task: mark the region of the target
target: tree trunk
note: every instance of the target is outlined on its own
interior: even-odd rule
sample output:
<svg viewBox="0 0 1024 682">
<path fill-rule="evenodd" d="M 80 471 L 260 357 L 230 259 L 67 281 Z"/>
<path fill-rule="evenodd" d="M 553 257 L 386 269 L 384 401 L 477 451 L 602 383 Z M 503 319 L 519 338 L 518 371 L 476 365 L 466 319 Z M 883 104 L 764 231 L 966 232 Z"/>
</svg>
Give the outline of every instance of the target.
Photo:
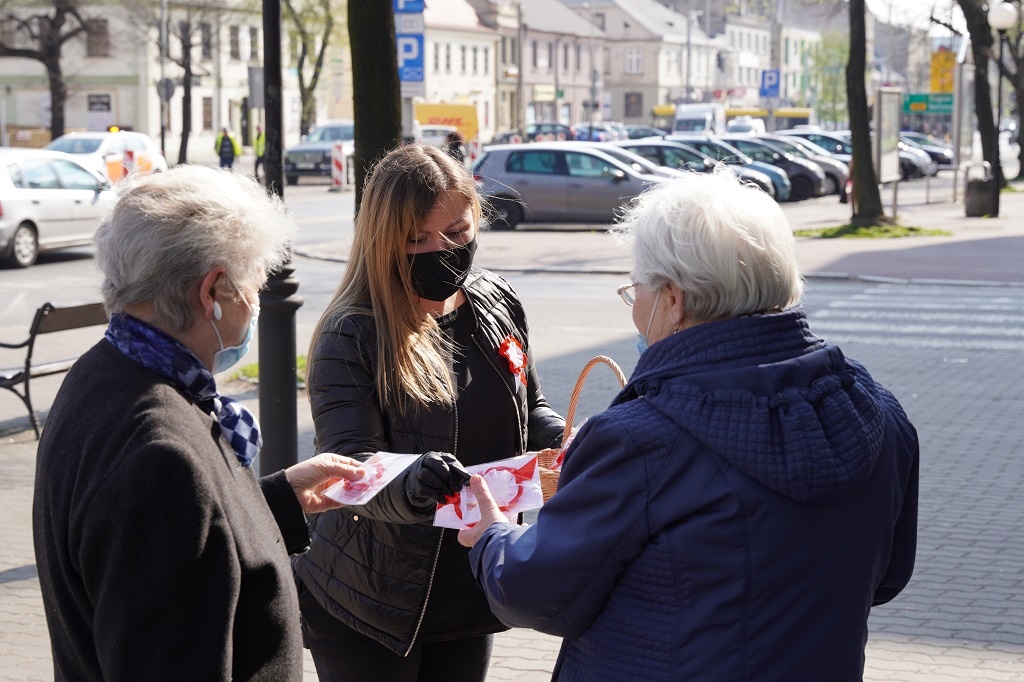
<svg viewBox="0 0 1024 682">
<path fill-rule="evenodd" d="M 1015 81 L 1013 83 L 1013 90 L 1017 104 L 1017 127 L 1016 136 L 1018 143 L 1019 150 L 1018 155 L 1018 173 L 1015 180 L 1024 180 L 1024 145 L 1019 144 L 1024 124 L 1024 107 L 1019 103 L 1024 103 L 1024 73 L 1018 68 Z"/>
<path fill-rule="evenodd" d="M 191 59 L 192 45 L 192 26 L 191 21 L 184 21 L 182 25 L 181 47 L 182 51 L 182 58 L 181 65 L 183 70 L 182 123 L 179 151 L 178 164 L 187 164 L 188 144 L 192 128 L 192 84 L 193 72 Z"/>
<path fill-rule="evenodd" d="M 61 55 L 63 43 L 61 32 L 64 22 L 64 14 L 58 10 L 52 19 L 44 20 L 40 22 L 45 32 L 40 41 L 40 50 L 42 57 L 42 62 L 46 70 L 49 83 L 51 114 L 51 123 L 50 127 L 51 139 L 56 139 L 65 133 L 65 109 L 67 94 L 67 87 L 63 77 L 61 65 Z"/>
<path fill-rule="evenodd" d="M 368 170 L 375 160 L 398 145 L 401 133 L 401 95 L 398 73 L 393 11 L 391 3 L 349 0 L 348 5 L 348 16 L 353 75 L 355 146 L 355 210 L 358 211 Z"/>
<path fill-rule="evenodd" d="M 865 0 L 850 0 L 850 51 L 846 71 L 847 98 L 853 151 L 853 173 L 854 213 L 850 222 L 856 226 L 869 226 L 891 222 L 885 217 L 873 161 L 869 111 L 865 83 L 866 53 Z"/>
<path fill-rule="evenodd" d="M 975 108 L 978 129 L 982 145 L 983 157 L 991 166 L 994 177 L 1002 177 L 998 146 L 998 130 L 994 119 L 995 115 L 991 90 L 988 77 L 989 69 L 989 56 L 992 52 L 994 44 L 991 28 L 988 23 L 987 10 L 974 0 L 958 0 L 967 25 L 975 68 Z M 997 204 L 993 206 L 991 215 L 998 215 L 998 195 L 993 195 Z"/>
</svg>

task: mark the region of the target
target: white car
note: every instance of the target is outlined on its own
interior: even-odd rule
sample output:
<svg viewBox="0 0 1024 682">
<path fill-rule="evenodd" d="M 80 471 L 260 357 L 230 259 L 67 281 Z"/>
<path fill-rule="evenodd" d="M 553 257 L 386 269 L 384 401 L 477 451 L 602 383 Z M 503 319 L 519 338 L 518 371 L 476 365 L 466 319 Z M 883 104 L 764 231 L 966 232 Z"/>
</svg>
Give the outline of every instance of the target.
<svg viewBox="0 0 1024 682">
<path fill-rule="evenodd" d="M 107 179 L 82 165 L 72 156 L 47 150 L 12 148 L 0 148 L 0 257 L 7 266 L 25 268 L 34 264 L 40 252 L 53 249 L 89 245 L 102 217 L 115 203 L 116 197 Z"/>
<path fill-rule="evenodd" d="M 168 164 L 159 147 L 148 135 L 132 131 L 119 131 L 115 132 L 79 132 L 62 135 L 47 145 L 46 149 L 62 152 L 76 156 L 82 164 L 95 170 L 113 182 L 117 182 L 131 172 L 160 172 L 168 170 Z"/>
<path fill-rule="evenodd" d="M 423 145 L 443 148 L 446 142 L 448 135 L 458 130 L 457 126 L 434 124 L 427 124 L 420 127 Z"/>
</svg>

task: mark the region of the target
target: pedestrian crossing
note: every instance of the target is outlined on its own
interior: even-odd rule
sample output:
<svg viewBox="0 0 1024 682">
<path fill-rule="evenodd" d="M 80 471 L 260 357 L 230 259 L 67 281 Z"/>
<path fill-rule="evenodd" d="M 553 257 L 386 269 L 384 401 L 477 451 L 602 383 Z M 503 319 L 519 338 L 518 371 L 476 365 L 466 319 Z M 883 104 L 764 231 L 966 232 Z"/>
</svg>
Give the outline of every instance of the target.
<svg viewBox="0 0 1024 682">
<path fill-rule="evenodd" d="M 833 344 L 858 343 L 904 348 L 1024 352 L 1024 287 L 1000 287 L 888 284 L 812 281 L 808 285 L 804 301 L 812 331 Z"/>
</svg>

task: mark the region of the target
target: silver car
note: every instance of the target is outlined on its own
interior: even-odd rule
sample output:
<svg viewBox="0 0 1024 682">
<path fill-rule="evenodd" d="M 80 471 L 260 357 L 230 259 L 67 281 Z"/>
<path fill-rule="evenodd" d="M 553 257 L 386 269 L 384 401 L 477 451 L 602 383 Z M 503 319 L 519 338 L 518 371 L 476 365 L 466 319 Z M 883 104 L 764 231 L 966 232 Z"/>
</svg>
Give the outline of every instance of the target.
<svg viewBox="0 0 1024 682">
<path fill-rule="evenodd" d="M 34 264 L 40 251 L 86 245 L 91 243 L 101 217 L 116 201 L 109 180 L 80 164 L 72 157 L 59 152 L 32 149 L 0 148 L 0 253 L 5 264 L 12 267 L 26 268 Z"/>
<path fill-rule="evenodd" d="M 490 226 L 495 229 L 510 229 L 523 222 L 555 222 L 612 223 L 626 204 L 653 185 L 670 180 L 667 176 L 639 172 L 630 164 L 624 163 L 594 146 L 553 142 L 525 145 L 498 145 L 485 148 L 473 170 L 482 199 L 488 205 Z"/>
</svg>

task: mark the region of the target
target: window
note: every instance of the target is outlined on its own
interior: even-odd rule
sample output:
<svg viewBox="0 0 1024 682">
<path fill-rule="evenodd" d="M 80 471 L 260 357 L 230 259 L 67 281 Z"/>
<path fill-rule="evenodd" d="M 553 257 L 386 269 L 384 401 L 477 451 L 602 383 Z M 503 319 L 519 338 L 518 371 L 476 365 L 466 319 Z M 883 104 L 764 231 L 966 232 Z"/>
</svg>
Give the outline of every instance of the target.
<svg viewBox="0 0 1024 682">
<path fill-rule="evenodd" d="M 110 57 L 110 52 L 109 28 L 107 19 L 92 19 L 86 21 L 86 57 Z"/>
<path fill-rule="evenodd" d="M 532 65 L 534 68 L 538 67 L 538 42 L 533 40 L 532 45 Z"/>
<path fill-rule="evenodd" d="M 21 163 L 22 181 L 22 186 L 31 189 L 55 189 L 59 188 L 57 177 L 49 161 L 40 159 L 41 160 L 28 160 Z"/>
<path fill-rule="evenodd" d="M 624 97 L 625 109 L 625 117 L 630 118 L 639 118 L 643 116 L 643 97 L 641 92 L 627 92 Z"/>
<path fill-rule="evenodd" d="M 445 48 L 445 74 L 451 74 L 451 45 L 446 43 Z"/>
<path fill-rule="evenodd" d="M 485 46 L 483 49 L 483 74 L 488 76 L 489 72 L 489 47 Z"/>
<path fill-rule="evenodd" d="M 625 59 L 624 72 L 627 74 L 643 74 L 643 53 L 642 49 L 636 48 L 625 49 Z"/>
<path fill-rule="evenodd" d="M 601 158 L 583 153 L 570 152 L 565 154 L 568 174 L 574 177 L 599 178 L 607 176 L 609 171 L 609 164 Z"/>
<path fill-rule="evenodd" d="M 605 30 L 605 15 L 602 13 L 594 14 L 594 22 L 602 31 Z"/>
<path fill-rule="evenodd" d="M 570 62 L 569 53 L 569 43 L 563 44 L 563 48 L 562 71 L 568 71 Z"/>
<path fill-rule="evenodd" d="M 231 26 L 229 29 L 229 42 L 230 58 L 237 60 L 241 58 L 240 51 L 240 40 L 239 42 L 240 31 L 238 26 Z"/>
<path fill-rule="evenodd" d="M 518 64 L 518 58 L 520 46 L 518 40 L 515 38 L 510 39 L 511 64 Z"/>
<path fill-rule="evenodd" d="M 256 62 L 260 61 L 259 42 L 259 30 L 255 27 L 249 27 L 250 51 L 250 61 Z"/>
<path fill-rule="evenodd" d="M 501 36 L 501 57 L 500 55 L 501 65 L 508 64 L 508 38 L 505 36 Z"/>
<path fill-rule="evenodd" d="M 581 63 L 582 65 L 581 54 L 582 50 L 580 45 L 576 43 L 575 50 L 575 69 L 578 73 L 581 71 Z"/>
<path fill-rule="evenodd" d="M 555 51 L 556 47 L 553 42 L 548 42 L 548 46 L 547 65 L 549 68 L 552 67 L 557 71 L 557 56 Z"/>
<path fill-rule="evenodd" d="M 204 131 L 211 131 L 213 127 L 212 122 L 212 97 L 203 97 L 202 102 L 202 127 Z"/>
<path fill-rule="evenodd" d="M 476 45 L 472 49 L 472 73 L 477 75 L 478 71 L 478 53 L 479 49 Z"/>
<path fill-rule="evenodd" d="M 784 62 L 787 66 L 789 63 L 789 50 L 790 52 L 789 44 L 789 40 L 787 37 L 784 41 Z"/>
<path fill-rule="evenodd" d="M 436 43 L 433 43 L 433 73 L 440 73 L 440 45 Z"/>
<path fill-rule="evenodd" d="M 461 58 L 460 60 L 461 72 L 463 75 L 467 73 L 467 46 L 461 46 L 460 50 Z"/>
<path fill-rule="evenodd" d="M 59 159 L 55 159 L 53 162 L 61 186 L 66 189 L 89 190 L 96 190 L 98 187 L 98 180 L 90 173 L 78 165 L 70 161 Z"/>
<path fill-rule="evenodd" d="M 212 27 L 210 23 L 205 22 L 200 24 L 201 48 L 201 58 L 204 60 L 211 60 L 213 56 L 213 40 Z"/>
<path fill-rule="evenodd" d="M 16 36 L 15 23 L 14 19 L 0 19 L 0 42 L 11 47 L 18 47 L 16 40 Z M 17 167 L 12 165 L 11 168 L 15 168 Z"/>
<path fill-rule="evenodd" d="M 559 174 L 557 152 L 512 152 L 506 164 L 506 171 L 514 173 L 526 173 L 554 175 Z"/>
</svg>

